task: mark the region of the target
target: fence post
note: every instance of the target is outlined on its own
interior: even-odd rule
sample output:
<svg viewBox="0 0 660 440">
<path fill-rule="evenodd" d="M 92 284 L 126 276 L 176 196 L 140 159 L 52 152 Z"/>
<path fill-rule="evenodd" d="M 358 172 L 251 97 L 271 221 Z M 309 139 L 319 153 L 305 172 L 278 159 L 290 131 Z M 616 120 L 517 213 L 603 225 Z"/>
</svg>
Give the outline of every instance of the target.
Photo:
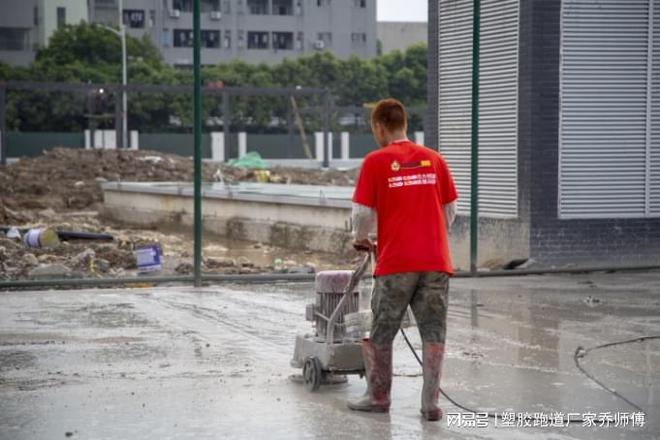
<svg viewBox="0 0 660 440">
<path fill-rule="evenodd" d="M 87 129 L 86 129 L 84 131 L 84 148 L 87 150 L 92 149 L 92 145 L 91 130 Z"/>
<path fill-rule="evenodd" d="M 0 83 L 0 164 L 6 165 L 7 161 L 7 156 L 8 148 L 7 144 L 6 121 L 6 86 L 4 83 Z"/>
<path fill-rule="evenodd" d="M 350 156 L 350 136 L 349 132 L 341 132 L 341 159 L 344 160 L 349 160 Z"/>
<path fill-rule="evenodd" d="M 118 88 L 115 92 L 115 147 L 118 149 L 122 149 L 126 146 L 123 145 L 123 130 L 122 123 L 123 119 L 122 112 L 122 94 Z"/>
<path fill-rule="evenodd" d="M 287 158 L 293 158 L 293 144 L 294 140 L 293 123 L 293 114 L 291 100 L 292 96 L 290 93 L 287 97 L 287 121 L 288 135 L 289 141 L 287 147 Z"/>
<path fill-rule="evenodd" d="M 247 136 L 246 132 L 239 132 L 238 135 L 238 158 L 240 158 L 246 155 L 247 153 Z"/>
<path fill-rule="evenodd" d="M 330 135 L 330 94 L 328 90 L 325 90 L 323 94 L 323 131 L 324 147 L 325 153 L 323 156 L 323 167 L 328 168 L 331 155 L 331 148 L 332 150 Z"/>
<path fill-rule="evenodd" d="M 223 122 L 224 149 L 224 156 L 223 160 L 229 159 L 231 154 L 231 139 L 230 135 L 231 117 L 231 109 L 230 96 L 229 92 L 225 90 L 222 94 Z"/>
<path fill-rule="evenodd" d="M 415 131 L 414 135 L 415 141 L 415 143 L 420 145 L 424 145 L 425 140 L 423 131 Z"/>
<path fill-rule="evenodd" d="M 315 156 L 316 160 L 320 162 L 324 162 L 324 133 L 322 132 L 315 132 Z"/>
<path fill-rule="evenodd" d="M 130 149 L 133 150 L 139 150 L 139 131 L 137 130 L 131 130 L 130 133 Z"/>
<path fill-rule="evenodd" d="M 211 132 L 211 157 L 213 161 L 224 162 L 225 160 L 225 154 L 224 133 L 220 132 Z"/>
</svg>

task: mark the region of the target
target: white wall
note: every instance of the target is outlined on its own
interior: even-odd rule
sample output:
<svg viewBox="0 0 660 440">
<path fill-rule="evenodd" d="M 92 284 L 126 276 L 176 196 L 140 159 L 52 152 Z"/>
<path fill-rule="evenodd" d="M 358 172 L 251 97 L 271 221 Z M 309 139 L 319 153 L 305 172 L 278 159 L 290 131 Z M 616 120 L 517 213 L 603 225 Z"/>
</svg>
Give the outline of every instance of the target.
<svg viewBox="0 0 660 440">
<path fill-rule="evenodd" d="M 40 46 L 46 46 L 50 37 L 57 29 L 57 7 L 63 7 L 66 9 L 65 19 L 67 24 L 77 24 L 81 21 L 88 21 L 88 6 L 86 0 L 41 0 L 39 6 L 40 31 L 39 40 Z"/>
</svg>

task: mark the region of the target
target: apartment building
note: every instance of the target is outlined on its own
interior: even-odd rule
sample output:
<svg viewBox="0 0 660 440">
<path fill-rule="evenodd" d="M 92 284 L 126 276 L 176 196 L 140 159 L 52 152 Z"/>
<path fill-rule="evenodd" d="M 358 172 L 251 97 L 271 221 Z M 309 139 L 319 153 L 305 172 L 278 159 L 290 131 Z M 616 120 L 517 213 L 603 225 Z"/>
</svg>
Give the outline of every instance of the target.
<svg viewBox="0 0 660 440">
<path fill-rule="evenodd" d="M 34 59 L 38 48 L 47 45 L 49 38 L 56 29 L 66 24 L 75 24 L 88 19 L 88 0 L 23 0 L 19 2 L 12 0 L 0 0 L 0 8 L 3 12 L 0 16 L 0 61 L 13 65 L 29 65 Z"/>
<path fill-rule="evenodd" d="M 277 63 L 285 59 L 326 50 L 341 58 L 346 58 L 352 55 L 365 58 L 376 56 L 376 0 L 201 0 L 202 54 L 202 64 L 213 64 L 239 59 L 252 63 Z M 193 22 L 193 0 L 123 0 L 123 20 L 130 35 L 137 37 L 147 34 L 160 49 L 167 63 L 179 66 L 192 66 Z M 118 18 L 117 0 L 89 0 L 89 21 L 116 25 Z"/>
</svg>

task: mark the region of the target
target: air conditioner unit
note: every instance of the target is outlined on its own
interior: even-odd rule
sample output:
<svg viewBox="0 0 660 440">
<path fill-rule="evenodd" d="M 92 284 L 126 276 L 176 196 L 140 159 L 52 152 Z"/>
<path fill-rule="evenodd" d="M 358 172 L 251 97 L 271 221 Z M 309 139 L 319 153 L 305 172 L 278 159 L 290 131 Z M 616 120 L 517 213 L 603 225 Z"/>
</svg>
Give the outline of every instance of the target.
<svg viewBox="0 0 660 440">
<path fill-rule="evenodd" d="M 322 40 L 316 40 L 314 43 L 314 48 L 318 50 L 321 50 L 325 48 L 325 42 Z"/>
<path fill-rule="evenodd" d="M 220 11 L 212 11 L 210 14 L 210 18 L 213 20 L 220 20 L 222 17 L 222 12 Z"/>
<path fill-rule="evenodd" d="M 174 18 L 176 19 L 180 18 L 181 12 L 181 11 L 177 9 L 173 9 L 171 10 L 170 11 L 170 15 L 169 13 L 170 18 Z"/>
</svg>

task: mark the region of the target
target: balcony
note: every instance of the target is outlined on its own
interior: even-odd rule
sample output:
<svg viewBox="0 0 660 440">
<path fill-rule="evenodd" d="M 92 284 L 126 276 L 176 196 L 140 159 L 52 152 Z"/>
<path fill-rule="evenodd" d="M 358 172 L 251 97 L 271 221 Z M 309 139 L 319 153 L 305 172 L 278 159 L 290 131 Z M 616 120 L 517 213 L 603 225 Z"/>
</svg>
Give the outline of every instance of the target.
<svg viewBox="0 0 660 440">
<path fill-rule="evenodd" d="M 293 0 L 273 0 L 273 6 L 272 15 L 294 15 L 294 9 Z"/>
<path fill-rule="evenodd" d="M 248 0 L 247 3 L 248 9 L 250 14 L 255 15 L 266 15 L 270 14 L 269 5 L 269 0 Z"/>
</svg>

